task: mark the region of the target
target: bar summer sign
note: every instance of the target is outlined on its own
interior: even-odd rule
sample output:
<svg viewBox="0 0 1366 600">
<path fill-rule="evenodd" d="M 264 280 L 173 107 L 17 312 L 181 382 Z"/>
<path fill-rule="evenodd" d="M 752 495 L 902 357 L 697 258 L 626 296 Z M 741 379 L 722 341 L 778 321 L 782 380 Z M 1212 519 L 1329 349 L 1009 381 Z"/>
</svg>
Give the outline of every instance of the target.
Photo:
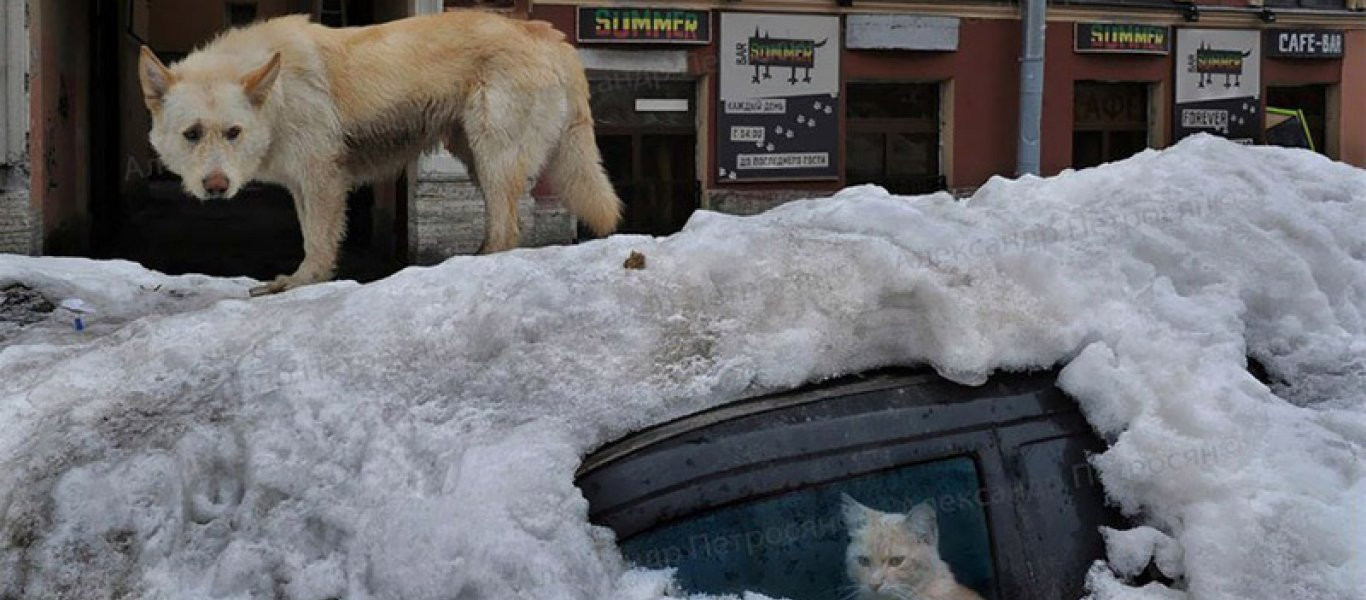
<svg viewBox="0 0 1366 600">
<path fill-rule="evenodd" d="M 1106 53 L 1169 54 L 1171 47 L 1170 28 L 1166 26 L 1135 24 L 1109 23 L 1077 23 L 1075 27 L 1075 51 L 1079 53 Z"/>
<path fill-rule="evenodd" d="M 586 43 L 640 43 L 663 44 L 707 44 L 712 37 L 709 11 L 657 8 L 626 7 L 580 7 L 577 12 L 578 41 Z"/>
<path fill-rule="evenodd" d="M 839 179 L 838 153 L 842 145 L 839 135 L 840 101 L 840 18 L 833 16 L 722 12 L 719 27 L 719 102 L 717 114 L 717 182 Z"/>
</svg>

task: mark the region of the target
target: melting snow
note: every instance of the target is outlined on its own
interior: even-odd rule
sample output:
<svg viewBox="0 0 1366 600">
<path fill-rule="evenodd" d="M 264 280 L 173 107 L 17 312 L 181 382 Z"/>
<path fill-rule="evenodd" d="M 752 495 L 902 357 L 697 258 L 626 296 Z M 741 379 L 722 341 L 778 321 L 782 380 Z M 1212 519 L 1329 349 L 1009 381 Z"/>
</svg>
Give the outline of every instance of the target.
<svg viewBox="0 0 1366 600">
<path fill-rule="evenodd" d="M 1066 365 L 1059 380 L 1112 448 L 1095 459 L 1110 498 L 1145 527 L 1106 533 L 1111 563 L 1097 563 L 1086 581 L 1096 599 L 1360 599 L 1366 574 L 1366 173 L 1302 151 L 1243 147 L 1200 135 L 1168 150 L 1046 179 L 992 180 L 965 204 L 944 195 L 899 198 L 867 185 L 744 218 L 699 212 L 682 233 L 664 239 L 621 235 L 584 245 L 457 258 L 361 287 L 344 281 L 248 301 L 249 280 L 164 276 L 124 262 L 0 256 L 0 289 L 19 282 L 53 301 L 79 297 L 91 311 L 81 332 L 61 307 L 4 329 L 0 350 L 0 597 L 49 598 L 615 598 L 644 600 L 674 595 L 667 572 L 636 570 L 624 564 L 607 531 L 590 526 L 572 473 L 588 450 L 637 428 L 746 395 L 882 365 L 927 363 L 961 383 L 977 383 L 994 370 Z M 1123 581 L 1152 558 L 1176 585 L 1133 588 Z M 1268 388 L 1247 374 L 1248 354 L 1263 363 L 1274 383 Z M 621 268 L 632 249 L 649 258 L 643 271 Z"/>
</svg>

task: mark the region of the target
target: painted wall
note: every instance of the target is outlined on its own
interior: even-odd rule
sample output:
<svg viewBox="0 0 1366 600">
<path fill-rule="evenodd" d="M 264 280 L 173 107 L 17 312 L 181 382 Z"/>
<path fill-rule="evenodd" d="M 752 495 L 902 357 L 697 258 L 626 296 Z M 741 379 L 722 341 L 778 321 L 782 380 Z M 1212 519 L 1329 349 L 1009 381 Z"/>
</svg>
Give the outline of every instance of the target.
<svg viewBox="0 0 1366 600">
<path fill-rule="evenodd" d="M 77 254 L 85 252 L 89 245 L 89 180 L 86 166 L 90 158 L 89 140 L 90 18 L 87 4 L 83 2 L 35 2 L 30 5 L 32 30 L 35 34 L 37 50 L 32 68 L 33 81 L 30 100 L 33 119 L 31 126 L 32 193 L 41 207 L 43 247 L 47 254 Z"/>
<path fill-rule="evenodd" d="M 1345 42 L 1345 56 L 1341 63 L 1342 76 L 1339 91 L 1339 160 L 1361 167 L 1366 167 L 1366 31 L 1347 31 Z"/>
<path fill-rule="evenodd" d="M 952 177 L 947 185 L 952 188 L 977 186 L 996 174 L 1010 175 L 1014 172 L 1018 118 L 1020 27 L 1017 21 L 974 19 L 962 19 L 960 26 L 958 51 L 941 53 L 898 51 L 845 50 L 842 68 L 845 81 L 874 80 L 953 81 L 953 125 Z"/>
</svg>

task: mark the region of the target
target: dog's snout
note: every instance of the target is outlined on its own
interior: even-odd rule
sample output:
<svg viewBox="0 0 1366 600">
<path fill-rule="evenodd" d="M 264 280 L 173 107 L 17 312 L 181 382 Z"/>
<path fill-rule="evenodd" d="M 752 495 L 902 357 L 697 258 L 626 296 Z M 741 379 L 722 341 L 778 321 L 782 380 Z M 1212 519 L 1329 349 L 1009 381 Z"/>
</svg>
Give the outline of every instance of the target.
<svg viewBox="0 0 1366 600">
<path fill-rule="evenodd" d="M 220 196 L 226 193 L 230 184 L 229 180 L 225 174 L 221 172 L 212 172 L 202 180 L 203 185 L 206 192 L 211 195 Z"/>
</svg>

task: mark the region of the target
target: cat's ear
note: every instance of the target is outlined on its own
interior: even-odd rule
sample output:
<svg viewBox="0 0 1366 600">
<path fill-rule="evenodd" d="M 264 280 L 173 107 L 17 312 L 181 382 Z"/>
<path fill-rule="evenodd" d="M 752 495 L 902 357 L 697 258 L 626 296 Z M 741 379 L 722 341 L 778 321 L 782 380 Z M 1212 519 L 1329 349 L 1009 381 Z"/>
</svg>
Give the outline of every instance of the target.
<svg viewBox="0 0 1366 600">
<path fill-rule="evenodd" d="M 922 502 L 911 509 L 907 515 L 904 523 L 909 533 L 922 542 L 933 547 L 937 547 L 938 535 L 936 512 L 931 504 L 927 502 Z"/>
<path fill-rule="evenodd" d="M 841 498 L 843 516 L 846 527 L 850 531 L 854 531 L 862 528 L 868 523 L 870 514 L 870 509 L 860 504 L 850 496 L 842 493 Z"/>
</svg>

